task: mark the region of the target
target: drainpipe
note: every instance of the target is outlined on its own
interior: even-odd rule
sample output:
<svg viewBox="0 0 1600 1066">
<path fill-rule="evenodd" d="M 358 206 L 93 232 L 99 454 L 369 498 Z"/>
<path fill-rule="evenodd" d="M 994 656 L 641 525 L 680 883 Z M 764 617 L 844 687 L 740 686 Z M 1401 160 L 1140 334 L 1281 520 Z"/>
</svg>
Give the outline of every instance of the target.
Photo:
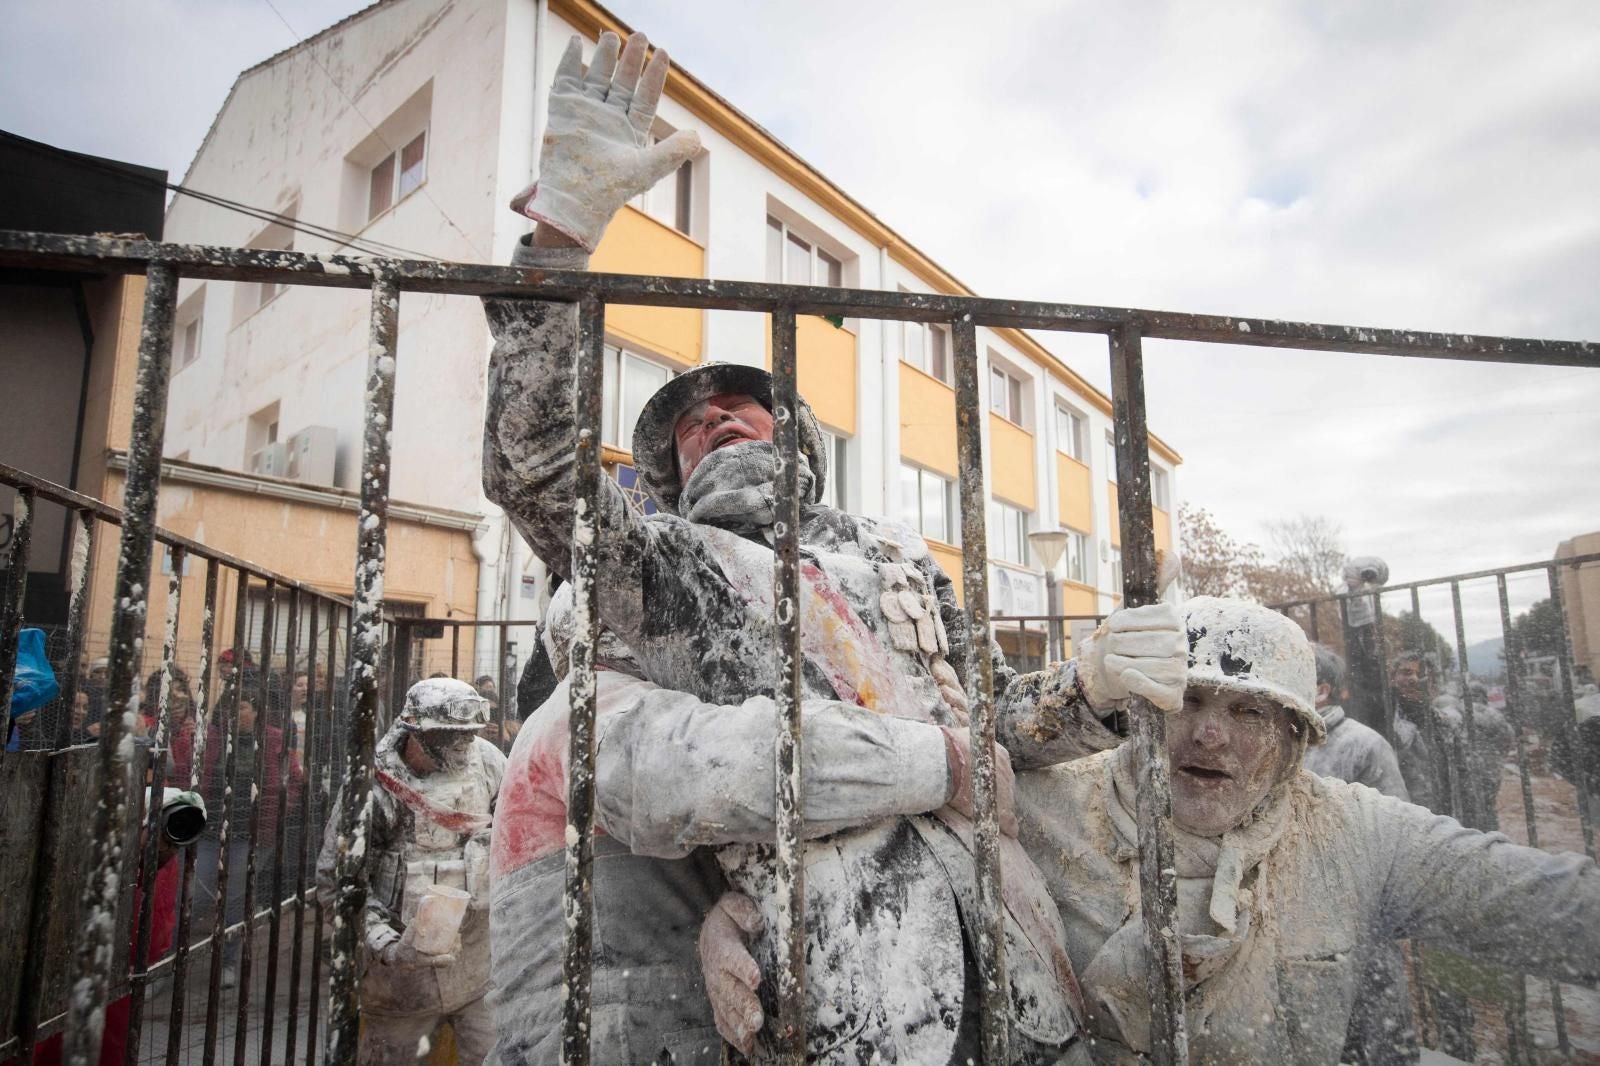
<svg viewBox="0 0 1600 1066">
<path fill-rule="evenodd" d="M 532 128 L 529 183 L 536 181 L 546 117 L 545 111 L 547 87 L 542 58 L 542 47 L 545 40 L 548 10 L 548 0 L 535 0 L 536 16 L 533 55 L 533 87 Z"/>
<path fill-rule="evenodd" d="M 471 534 L 471 548 L 478 565 L 478 587 L 476 617 L 481 620 L 491 618 L 494 614 L 496 589 L 499 582 L 490 573 L 495 569 L 491 564 L 488 547 L 490 532 L 497 524 L 491 521 L 482 525 Z M 472 678 L 482 673 L 480 666 L 482 659 L 483 630 L 475 626 L 472 662 Z M 502 512 L 499 521 L 502 525 L 508 521 Z"/>
</svg>

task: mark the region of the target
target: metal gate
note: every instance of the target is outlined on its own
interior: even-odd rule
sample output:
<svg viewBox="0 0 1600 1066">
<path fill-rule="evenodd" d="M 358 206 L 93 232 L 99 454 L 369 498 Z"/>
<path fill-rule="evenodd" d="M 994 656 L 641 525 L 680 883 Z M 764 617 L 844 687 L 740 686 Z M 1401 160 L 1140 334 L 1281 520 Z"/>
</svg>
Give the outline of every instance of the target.
<svg viewBox="0 0 1600 1066">
<path fill-rule="evenodd" d="M 344 699 L 348 709 L 338 817 L 339 864 L 326 1035 L 327 1061 L 354 1062 L 358 1023 L 355 968 L 367 886 L 358 845 L 370 783 L 384 646 L 382 600 L 399 302 L 402 292 L 515 296 L 578 304 L 580 333 L 576 370 L 577 493 L 572 567 L 580 632 L 572 652 L 571 773 L 566 901 L 564 1057 L 572 1063 L 588 1063 L 594 766 L 595 518 L 601 468 L 601 377 L 607 304 L 636 304 L 754 312 L 770 314 L 779 501 L 775 581 L 782 732 L 776 759 L 779 869 L 789 900 L 781 938 L 780 1021 L 794 1035 L 784 1060 L 803 1062 L 803 890 L 800 861 L 801 792 L 796 375 L 796 315 L 805 314 L 949 324 L 954 336 L 965 605 L 972 652 L 967 673 L 975 764 L 976 876 L 984 917 L 977 938 L 985 1062 L 1004 1063 L 1008 1044 L 995 797 L 982 428 L 976 331 L 979 325 L 1092 333 L 1107 337 L 1114 409 L 1125 605 L 1140 606 L 1157 599 L 1142 355 L 1144 337 L 1327 351 L 1583 367 L 1600 367 L 1600 351 L 1593 344 L 1485 337 L 971 297 L 329 256 L 69 236 L 0 232 L 0 265 L 146 274 L 146 293 L 110 653 L 110 710 L 126 708 L 144 626 L 178 277 L 361 288 L 372 293 L 361 489 Z M 1143 919 L 1150 936 L 1153 1058 L 1160 1063 L 1184 1063 L 1187 1051 L 1174 914 L 1176 896 L 1163 718 L 1140 699 L 1131 709 L 1144 782 L 1137 810 Z M 100 795 L 94 827 L 95 871 L 79 941 L 79 979 L 66 1024 L 72 1062 L 94 1062 L 109 979 L 119 889 L 114 872 L 129 811 L 121 713 L 108 713 L 99 741 Z M 20 599 L 12 597 L 0 638 L 0 654 L 14 654 Z M 9 691 L 11 662 L 0 661 Z"/>
</svg>

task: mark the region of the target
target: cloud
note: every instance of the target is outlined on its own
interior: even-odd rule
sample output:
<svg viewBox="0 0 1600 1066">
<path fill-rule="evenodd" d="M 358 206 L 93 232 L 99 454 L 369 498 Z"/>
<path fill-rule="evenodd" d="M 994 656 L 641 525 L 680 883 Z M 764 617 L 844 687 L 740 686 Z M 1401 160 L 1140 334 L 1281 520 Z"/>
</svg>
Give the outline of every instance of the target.
<svg viewBox="0 0 1600 1066">
<path fill-rule="evenodd" d="M 732 0 L 609 0 L 612 8 L 963 280 L 986 295 L 1423 329 L 1600 340 L 1600 4 L 1428 0 L 1400 5 L 1276 1 L 1244 5 L 1036 0 L 976 7 L 944 0 L 753 5 Z M 1305 512 L 1342 521 L 1349 548 L 1388 555 L 1397 581 L 1548 557 L 1559 539 L 1599 527 L 1600 369 L 1531 368 L 1150 342 L 1147 389 L 1151 424 L 1186 455 L 1179 495 L 1208 507 L 1240 537 L 1265 540 L 1265 521 Z M 28 136 L 182 172 L 237 72 L 293 41 L 268 5 L 155 0 L 133 7 L 102 4 L 93 19 L 41 2 L 14 5 L 0 52 L 0 124 Z M 1051 334 L 1041 338 L 1100 387 L 1108 386 L 1102 339 Z M 361 6 L 274 0 L 302 36 Z"/>
</svg>

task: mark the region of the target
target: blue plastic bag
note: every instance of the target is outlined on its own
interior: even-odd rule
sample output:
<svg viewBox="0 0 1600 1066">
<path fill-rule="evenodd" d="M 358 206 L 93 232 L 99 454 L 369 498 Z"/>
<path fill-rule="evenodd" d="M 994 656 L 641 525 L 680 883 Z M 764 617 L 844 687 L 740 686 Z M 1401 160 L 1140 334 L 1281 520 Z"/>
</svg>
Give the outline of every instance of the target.
<svg viewBox="0 0 1600 1066">
<path fill-rule="evenodd" d="M 15 682 L 10 708 L 10 731 L 6 751 L 16 751 L 20 745 L 20 736 L 14 724 L 17 718 L 47 704 L 59 696 L 60 686 L 46 656 L 45 632 L 37 628 L 26 628 L 20 631 L 17 652 Z"/>
</svg>

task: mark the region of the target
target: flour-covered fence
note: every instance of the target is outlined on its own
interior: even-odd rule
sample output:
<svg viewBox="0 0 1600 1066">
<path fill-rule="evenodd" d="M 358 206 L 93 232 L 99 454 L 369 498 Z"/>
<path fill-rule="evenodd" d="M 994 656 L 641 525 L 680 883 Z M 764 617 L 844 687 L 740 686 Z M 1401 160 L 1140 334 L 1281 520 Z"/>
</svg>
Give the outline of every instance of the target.
<svg viewBox="0 0 1600 1066">
<path fill-rule="evenodd" d="M 344 696 L 348 708 L 339 823 L 342 851 L 332 949 L 326 1061 L 353 1063 L 358 1022 L 356 962 L 366 885 L 357 850 L 370 780 L 384 641 L 380 614 L 395 375 L 413 370 L 396 364 L 397 309 L 403 294 L 417 292 L 522 297 L 579 304 L 581 329 L 574 416 L 579 432 L 573 573 L 580 631 L 573 652 L 572 759 L 567 896 L 565 1057 L 586 1064 L 588 1057 L 593 807 L 593 651 L 596 634 L 593 525 L 601 472 L 601 374 L 607 305 L 626 304 L 718 309 L 770 314 L 779 477 L 788 507 L 778 518 L 774 587 L 780 637 L 778 705 L 787 727 L 777 753 L 780 873 L 793 901 L 780 936 L 789 949 L 778 978 L 781 1020 L 798 1019 L 804 1002 L 802 875 L 798 846 L 801 809 L 797 512 L 796 316 L 804 314 L 949 324 L 954 335 L 965 601 L 972 659 L 967 665 L 977 810 L 976 877 L 987 920 L 977 943 L 985 1063 L 1004 1063 L 1008 1044 L 995 794 L 982 424 L 976 328 L 982 326 L 1071 331 L 1107 337 L 1113 395 L 1125 605 L 1144 605 L 1158 598 L 1141 351 L 1145 337 L 1312 350 L 1585 367 L 1600 366 L 1600 351 L 1593 344 L 1484 337 L 958 296 L 374 259 L 11 232 L 0 233 L 0 266 L 147 274 L 148 284 L 113 627 L 110 709 L 99 743 L 102 790 L 94 836 L 97 857 L 114 861 L 128 822 L 121 713 L 132 691 L 137 634 L 143 633 L 177 278 L 186 277 L 369 289 L 373 300 L 359 527 Z M 1163 719 L 1139 699 L 1130 708 L 1142 762 L 1138 812 L 1143 918 L 1150 937 L 1153 1058 L 1162 1064 L 1187 1059 L 1175 912 L 1176 893 Z M 117 907 L 116 878 L 101 874 L 81 934 L 82 979 L 67 1022 L 75 1061 L 92 1061 L 99 1033 L 91 1024 L 111 992 L 105 965 L 116 933 L 101 917 Z M 804 1027 L 795 1025 L 785 1061 L 803 1062 Z M 18 624 L 9 611 L 0 633 L 10 645 Z"/>
</svg>

